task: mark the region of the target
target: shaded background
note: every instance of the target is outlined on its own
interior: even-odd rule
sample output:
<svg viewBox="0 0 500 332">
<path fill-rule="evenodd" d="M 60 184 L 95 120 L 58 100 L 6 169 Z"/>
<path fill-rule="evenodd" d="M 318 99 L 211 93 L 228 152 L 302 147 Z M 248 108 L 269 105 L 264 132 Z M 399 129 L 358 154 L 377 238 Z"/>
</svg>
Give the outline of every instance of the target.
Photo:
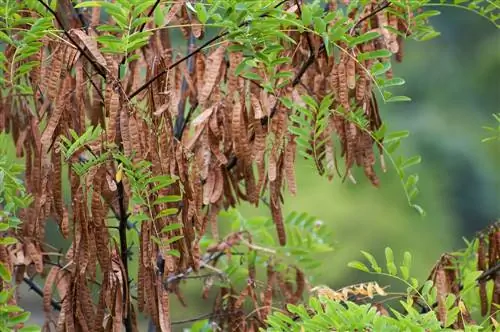
<svg viewBox="0 0 500 332">
<path fill-rule="evenodd" d="M 317 176 L 315 171 L 300 160 L 297 170 L 298 196 L 285 198 L 285 214 L 294 210 L 315 215 L 333 230 L 334 252 L 320 258 L 324 263 L 316 272 L 314 283 L 337 288 L 370 278 L 346 266 L 348 260 L 361 259 L 360 250 L 368 251 L 382 259 L 385 246 L 393 247 L 398 260 L 403 251 L 409 251 L 413 254 L 412 275 L 421 279 L 426 278 L 432 266 L 443 252 L 458 249 L 463 246 L 462 236 L 468 237 L 500 217 L 500 142 L 481 143 L 481 139 L 489 134 L 481 126 L 495 124 L 491 114 L 500 110 L 500 34 L 492 24 L 476 14 L 453 8 L 438 8 L 443 14 L 432 19 L 433 25 L 443 34 L 434 40 L 419 43 L 410 41 L 406 43 L 404 64 L 395 65 L 394 74 L 406 80 L 407 84 L 396 92 L 412 97 L 412 103 L 380 104 L 381 115 L 391 131 L 410 130 L 410 137 L 403 140 L 401 148 L 396 152 L 405 156 L 422 155 L 422 164 L 407 170 L 419 174 L 419 194 L 415 201 L 426 210 L 426 217 L 419 216 L 407 203 L 403 189 L 396 174 L 389 165 L 387 175 L 376 169 L 381 179 L 381 189 L 373 188 L 363 176 L 357 176 L 358 184 L 354 185 L 347 181 L 342 185 L 337 177 L 331 183 Z M 201 281 L 192 281 L 182 286 L 189 308 L 181 308 L 176 298 L 172 298 L 172 320 L 181 320 L 210 312 L 213 303 L 201 301 Z M 23 285 L 23 306 L 32 311 L 32 322 L 42 323 L 41 299 Z M 244 216 L 268 215 L 267 209 L 245 206 L 240 209 Z"/>
</svg>

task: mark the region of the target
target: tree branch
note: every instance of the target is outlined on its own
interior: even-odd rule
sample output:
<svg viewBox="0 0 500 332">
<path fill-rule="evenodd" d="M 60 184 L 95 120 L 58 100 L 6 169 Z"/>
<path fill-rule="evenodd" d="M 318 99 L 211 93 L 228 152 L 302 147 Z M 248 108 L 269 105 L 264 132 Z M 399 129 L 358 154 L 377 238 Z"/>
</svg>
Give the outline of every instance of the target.
<svg viewBox="0 0 500 332">
<path fill-rule="evenodd" d="M 129 297 L 128 293 L 129 287 L 129 281 L 128 256 L 127 234 L 126 233 L 128 226 L 128 216 L 126 212 L 126 208 L 124 202 L 124 194 L 125 196 L 124 186 L 121 180 L 117 185 L 119 204 L 119 230 L 120 252 L 120 256 L 122 263 L 124 267 L 125 278 L 127 279 L 123 287 L 123 296 Z M 124 303 L 129 303 L 125 309 L 127 313 L 124 323 L 127 332 L 132 332 L 133 330 L 130 312 L 130 304 L 128 299 L 124 299 Z"/>
<path fill-rule="evenodd" d="M 44 295 L 42 288 L 36 283 L 31 279 L 25 276 L 24 278 L 23 276 L 23 281 L 29 286 L 30 290 L 32 290 L 36 293 L 41 297 L 42 297 L 43 299 Z M 53 310 L 61 311 L 61 304 L 57 301 L 55 299 L 51 298 L 50 302 L 52 307 L 55 309 Z"/>
</svg>

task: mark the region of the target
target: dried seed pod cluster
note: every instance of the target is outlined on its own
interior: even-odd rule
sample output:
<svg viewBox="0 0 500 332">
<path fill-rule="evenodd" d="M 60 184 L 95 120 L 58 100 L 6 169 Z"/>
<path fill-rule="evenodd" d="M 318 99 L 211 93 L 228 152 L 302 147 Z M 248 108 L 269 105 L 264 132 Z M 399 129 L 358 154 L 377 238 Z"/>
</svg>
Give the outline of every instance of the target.
<svg viewBox="0 0 500 332">
<path fill-rule="evenodd" d="M 496 323 L 499 310 L 500 296 L 500 222 L 496 222 L 485 230 L 479 233 L 477 239 L 477 270 L 483 272 L 477 279 L 481 310 L 481 316 L 490 318 L 493 324 Z M 448 309 L 446 302 L 446 297 L 449 293 L 455 296 L 454 306 L 460 308 L 460 313 L 457 317 L 456 321 L 451 327 L 455 329 L 464 329 L 464 326 L 473 322 L 469 310 L 464 303 L 461 297 L 460 273 L 461 269 L 458 258 L 450 254 L 444 254 L 436 264 L 428 279 L 433 281 L 437 291 L 436 313 L 441 322 L 446 322 Z M 486 284 L 489 282 L 493 283 L 490 296 L 487 295 Z"/>
<path fill-rule="evenodd" d="M 44 38 L 38 52 L 23 61 L 14 61 L 15 48 L 11 45 L 3 52 L 13 71 L 27 61 L 41 61 L 42 65 L 31 72 L 29 77 L 34 97 L 12 93 L 1 99 L 0 130 L 12 132 L 18 156 L 26 160 L 26 187 L 34 199 L 33 205 L 22 211 L 23 227 L 14 234 L 22 242 L 10 247 L 0 246 L 0 260 L 15 272 L 16 280 L 21 281 L 26 273 L 44 273 L 47 269 L 45 234 L 47 220 L 52 217 L 59 226 L 61 234 L 72 241 L 63 265 L 50 268 L 44 294 L 45 311 L 50 321 L 50 298 L 54 284 L 61 300 L 61 312 L 56 323 L 59 331 L 86 331 L 119 330 L 123 320 L 136 327 L 136 310 L 130 303 L 130 285 L 128 279 L 127 247 L 119 246 L 112 239 L 107 219 L 111 213 L 119 221 L 121 230 L 125 230 L 129 211 L 140 210 L 151 218 L 140 223 L 139 264 L 137 282 L 138 311 L 147 313 L 163 332 L 170 329 L 168 292 L 179 290 L 162 286 L 169 276 L 200 268 L 200 240 L 209 227 L 217 239 L 217 213 L 244 200 L 256 205 L 265 192 L 269 192 L 271 213 L 275 223 L 280 244 L 287 244 L 282 209 L 284 183 L 293 195 L 297 191 L 294 167 L 299 138 L 290 130 L 292 111 L 279 101 L 286 96 L 299 103 L 297 96 L 309 95 L 319 103 L 328 94 L 333 96 L 332 108 L 327 115 L 310 117 L 310 128 L 321 128 L 322 132 L 312 131 L 310 141 L 318 170 L 332 175 L 337 165 L 336 154 L 344 158 L 346 177 L 354 164 L 360 166 L 374 185 L 379 184 L 374 169 L 374 144 L 381 146 L 370 134 L 381 126 L 379 111 L 372 89 L 371 67 L 380 59 L 357 61 L 357 54 L 386 48 L 402 59 L 402 38 L 394 30 L 408 32 L 403 14 L 393 10 L 382 10 L 369 19 L 360 20 L 352 32 L 353 36 L 373 30 L 379 30 L 382 37 L 351 47 L 341 44 L 328 57 L 321 40 L 315 36 L 292 31 L 287 34 L 297 45 L 285 45 L 279 57 L 289 57 L 292 63 L 279 65 L 277 70 L 295 73 L 295 79 L 271 94 L 254 81 L 235 74 L 245 55 L 239 51 L 230 51 L 230 43 L 225 41 L 207 51 L 202 50 L 183 62 L 176 61 L 167 30 L 155 30 L 148 44 L 135 53 L 136 59 L 128 64 L 124 75 L 122 57 L 103 53 L 95 39 L 100 34 L 92 29 L 84 30 L 72 14 L 69 2 L 58 8 L 58 17 L 71 17 L 66 34 L 59 38 Z M 133 204 L 133 183 L 127 175 L 121 177 L 117 162 L 108 156 L 110 151 L 121 152 L 137 165 L 144 161 L 150 162 L 152 176 L 171 175 L 179 179 L 175 184 L 155 191 L 155 183 L 148 184 L 148 200 L 154 202 L 159 196 L 182 195 L 181 204 L 166 202 L 151 206 Z M 285 294 L 286 302 L 297 302 L 304 288 L 304 275 L 297 269 L 296 289 L 270 266 L 267 272 L 267 287 L 261 300 L 250 287 L 234 299 L 231 289 L 222 289 L 216 310 L 234 310 L 241 313 L 242 298 L 247 297 L 264 305 L 271 305 L 273 289 L 277 285 Z M 181 1 L 171 6 L 165 22 L 178 21 L 192 51 L 195 38 L 203 38 L 203 30 Z M 73 134 L 82 135 L 90 125 L 103 128 L 104 132 L 64 159 L 61 153 L 61 136 L 73 140 Z M 79 175 L 73 167 L 80 163 L 83 154 L 104 160 Z M 355 20 L 378 10 L 377 1 L 372 1 L 359 11 L 353 10 L 348 17 Z M 359 108 L 369 124 L 367 130 L 357 127 L 348 117 Z M 92 301 L 92 284 L 100 275 L 99 303 Z M 92 27 L 100 24 L 100 8 L 93 8 L 90 14 Z M 183 226 L 164 233 L 158 231 L 176 222 Z M 179 208 L 179 214 L 165 216 L 161 212 L 171 208 Z M 69 196 L 63 193 L 63 179 L 70 179 Z M 245 318 L 237 315 L 229 326 L 244 324 Z M 340 140 L 341 151 L 336 153 L 332 133 Z M 230 305 L 226 309 L 222 303 L 226 295 L 231 295 Z M 296 4 L 287 10 L 291 13 L 298 13 L 299 8 Z M 172 243 L 162 241 L 177 236 L 183 238 Z M 255 68 L 255 73 L 265 77 L 264 68 Z M 38 15 L 26 9 L 20 15 Z M 269 312 L 258 310 L 259 320 Z"/>
</svg>

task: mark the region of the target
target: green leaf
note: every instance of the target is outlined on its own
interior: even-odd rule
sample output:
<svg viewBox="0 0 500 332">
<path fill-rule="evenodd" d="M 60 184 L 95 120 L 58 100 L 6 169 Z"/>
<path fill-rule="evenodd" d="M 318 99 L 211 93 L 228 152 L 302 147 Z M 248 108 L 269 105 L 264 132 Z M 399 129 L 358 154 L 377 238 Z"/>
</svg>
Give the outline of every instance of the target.
<svg viewBox="0 0 500 332">
<path fill-rule="evenodd" d="M 386 99 L 385 98 L 385 102 L 389 103 L 390 102 L 408 102 L 412 99 L 406 96 L 392 96 Z"/>
<path fill-rule="evenodd" d="M 0 292 L 0 305 L 3 304 L 4 304 L 8 301 L 9 297 L 9 295 L 7 291 L 4 290 Z M 4 280 L 3 277 L 2 280 Z"/>
<path fill-rule="evenodd" d="M 185 237 L 182 235 L 178 235 L 167 239 L 162 239 L 162 244 L 167 245 L 177 241 Z"/>
<path fill-rule="evenodd" d="M 164 14 L 161 6 L 157 6 L 154 11 L 153 16 L 155 25 L 158 26 L 162 26 L 164 23 Z"/>
<path fill-rule="evenodd" d="M 166 226 L 162 228 L 161 233 L 164 233 L 175 230 L 180 229 L 182 228 L 182 224 L 178 223 L 172 223 L 174 224 L 166 225 Z"/>
<path fill-rule="evenodd" d="M 348 263 L 347 266 L 352 268 L 366 272 L 370 272 L 369 268 L 363 263 L 359 261 L 352 261 Z"/>
<path fill-rule="evenodd" d="M 393 141 L 400 140 L 401 138 L 405 138 L 409 136 L 409 132 L 407 131 L 395 131 L 397 132 L 392 132 L 386 135 L 384 139 L 384 142 L 387 143 Z"/>
<path fill-rule="evenodd" d="M 28 325 L 30 326 L 26 326 L 20 329 L 19 332 L 40 332 L 41 330 L 41 328 L 35 325 Z"/>
<path fill-rule="evenodd" d="M 412 257 L 410 252 L 406 251 L 405 251 L 403 255 L 403 260 L 402 265 L 408 268 L 410 268 L 411 267 Z"/>
<path fill-rule="evenodd" d="M 361 52 L 358 56 L 358 61 L 372 60 L 380 58 L 383 58 L 392 56 L 392 54 L 389 50 L 381 49 L 383 50 L 378 50 L 362 53 Z"/>
<path fill-rule="evenodd" d="M 0 312 L 11 313 L 23 312 L 24 310 L 24 309 L 16 305 L 3 305 L 5 306 L 0 306 Z"/>
<path fill-rule="evenodd" d="M 174 249 L 166 251 L 166 254 L 179 258 L 180 256 L 180 252 L 178 250 Z"/>
<path fill-rule="evenodd" d="M 307 5 L 303 6 L 302 7 L 302 13 L 301 17 L 303 25 L 307 27 L 308 26 L 312 23 L 313 17 L 312 13 L 311 6 Z"/>
<path fill-rule="evenodd" d="M 400 86 L 405 84 L 405 80 L 404 79 L 395 77 L 395 78 L 390 79 L 386 79 L 381 82 L 380 86 L 381 88 L 385 88 L 395 86 Z M 390 97 L 393 98 L 395 97 Z"/>
<path fill-rule="evenodd" d="M 409 270 L 408 268 L 404 266 L 400 266 L 401 275 L 403 280 L 408 280 L 409 276 Z"/>
<path fill-rule="evenodd" d="M 13 42 L 11 38 L 6 34 L 2 31 L 0 31 L 0 41 L 1 41 L 7 44 L 13 44 Z"/>
<path fill-rule="evenodd" d="M 421 216 L 425 216 L 426 214 L 423 208 L 420 206 L 416 204 L 412 204 L 411 207 L 413 207 Z"/>
<path fill-rule="evenodd" d="M 385 247 L 386 266 L 389 273 L 389 274 L 393 275 L 397 275 L 397 270 L 396 266 L 394 262 L 394 257 L 392 249 L 389 247 Z"/>
<path fill-rule="evenodd" d="M 29 320 L 31 313 L 27 311 L 24 312 L 20 314 L 9 318 L 9 326 L 13 327 L 14 326 L 25 322 Z"/>
<path fill-rule="evenodd" d="M 400 139 L 395 141 L 390 141 L 388 145 L 386 145 L 386 149 L 389 154 L 391 154 L 395 152 L 400 145 L 401 143 Z"/>
<path fill-rule="evenodd" d="M 3 245 L 7 245 L 16 244 L 18 242 L 15 238 L 7 236 L 8 237 L 0 238 L 0 244 Z"/>
<path fill-rule="evenodd" d="M 176 182 L 176 179 L 169 175 L 157 175 L 159 176 L 155 176 L 148 179 L 147 183 L 152 183 L 157 182 L 163 185 L 163 186 L 167 186 L 172 184 Z"/>
<path fill-rule="evenodd" d="M 391 70 L 391 63 L 390 61 L 386 61 L 384 62 L 378 62 L 374 64 L 370 70 L 373 76 L 377 76 L 385 74 L 390 68 Z"/>
<path fill-rule="evenodd" d="M 207 12 L 204 4 L 197 2 L 194 7 L 199 21 L 200 21 L 201 24 L 206 24 L 206 23 L 208 20 L 208 14 Z"/>
<path fill-rule="evenodd" d="M 303 95 L 302 98 L 303 101 L 309 106 L 313 109 L 318 109 L 318 105 L 317 103 L 311 96 L 307 95 Z"/>
<path fill-rule="evenodd" d="M 256 73 L 249 71 L 245 71 L 247 72 L 243 72 L 243 74 L 241 76 L 248 79 L 253 80 L 259 81 L 263 79 Z"/>
<path fill-rule="evenodd" d="M 369 31 L 371 32 L 367 32 L 364 34 L 354 38 L 349 42 L 349 44 L 351 47 L 356 45 L 361 44 L 366 42 L 377 38 L 380 37 L 380 33 L 376 31 Z"/>
<path fill-rule="evenodd" d="M 177 195 L 168 195 L 166 196 L 162 196 L 156 199 L 153 203 L 153 205 L 163 204 L 164 203 L 177 202 L 181 200 L 181 196 Z"/>
<path fill-rule="evenodd" d="M 375 272 L 380 273 L 382 270 L 378 264 L 374 256 L 369 253 L 365 251 L 361 251 L 361 252 L 370 263 L 372 268 Z"/>
<path fill-rule="evenodd" d="M 408 159 L 404 160 L 400 166 L 401 170 L 402 169 L 421 163 L 421 157 L 419 156 L 413 156 Z"/>
<path fill-rule="evenodd" d="M 161 211 L 158 214 L 155 218 L 155 220 L 168 216 L 174 215 L 177 214 L 178 210 L 177 208 L 168 208 Z"/>
</svg>

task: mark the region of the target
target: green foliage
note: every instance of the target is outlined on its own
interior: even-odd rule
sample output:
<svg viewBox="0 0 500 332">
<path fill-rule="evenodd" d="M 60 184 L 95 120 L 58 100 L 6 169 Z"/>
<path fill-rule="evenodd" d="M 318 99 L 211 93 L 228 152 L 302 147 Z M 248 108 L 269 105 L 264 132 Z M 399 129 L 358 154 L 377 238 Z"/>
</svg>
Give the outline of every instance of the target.
<svg viewBox="0 0 500 332">
<path fill-rule="evenodd" d="M 432 311 L 421 316 L 417 311 L 413 309 L 405 315 L 393 317 L 381 315 L 377 312 L 376 308 L 368 304 L 358 304 L 350 301 L 340 302 L 323 297 L 311 297 L 306 305 L 303 304 L 297 305 L 288 304 L 287 308 L 289 312 L 299 318 L 294 320 L 287 316 L 279 312 L 275 312 L 269 317 L 267 321 L 269 325 L 268 331 L 276 332 L 281 331 L 346 331 L 363 331 L 367 329 L 375 331 L 441 331 L 440 322 Z"/>
<path fill-rule="evenodd" d="M 470 11 L 483 17 L 488 20 L 498 28 L 500 25 L 500 0 L 490 0 L 486 1 L 480 0 L 439 0 L 439 3 L 435 3 L 428 0 L 421 1 L 424 6 L 442 6 L 453 7 L 462 9 Z"/>
<path fill-rule="evenodd" d="M 4 51 L 7 45 L 12 46 L 14 51 L 13 61 L 9 64 L 3 50 L 0 54 L 0 74 L 0 84 L 20 94 L 29 94 L 33 93 L 30 85 L 27 80 L 29 72 L 40 65 L 40 61 L 31 58 L 41 51 L 43 37 L 55 31 L 51 17 L 47 17 L 46 12 L 42 5 L 37 0 L 30 0 L 21 2 L 5 0 L 0 0 L 0 16 L 3 18 L 0 21 L 0 46 Z M 20 16 L 20 9 L 28 8 L 35 11 L 40 17 Z"/>
<path fill-rule="evenodd" d="M 12 156 L 8 153 L 11 148 L 12 144 L 8 135 L 4 133 L 0 133 L 0 245 L 16 244 L 17 239 L 11 236 L 11 231 L 20 225 L 20 221 L 16 214 L 18 210 L 29 206 L 32 200 L 30 196 L 26 193 L 26 189 L 20 177 L 25 166 L 20 163 Z M 0 331 L 4 332 L 11 331 L 19 324 L 27 322 L 31 314 L 18 306 L 9 304 L 9 300 L 14 296 L 15 287 L 10 287 L 4 287 L 0 292 Z M 9 284 L 12 282 L 12 277 L 8 268 L 0 261 L 0 283 Z M 39 327 L 28 326 L 18 330 L 23 332 L 34 331 L 39 331 Z"/>
<path fill-rule="evenodd" d="M 330 114 L 330 108 L 333 101 L 332 96 L 328 95 L 324 97 L 319 105 L 310 95 L 302 95 L 303 104 L 292 104 L 291 100 L 289 105 L 293 105 L 294 113 L 289 117 L 292 121 L 293 125 L 289 126 L 289 131 L 295 135 L 298 148 L 298 154 L 315 164 L 321 175 L 324 171 L 322 165 L 318 164 L 318 160 L 322 159 L 326 151 L 322 148 L 327 141 L 332 138 L 328 135 L 324 136 L 322 135 L 327 127 Z M 327 174 L 331 176 L 334 174 Z"/>
<path fill-rule="evenodd" d="M 333 250 L 327 240 L 331 234 L 327 227 L 318 219 L 305 213 L 291 212 L 284 221 L 288 237 L 286 246 L 280 246 L 275 234 L 275 225 L 270 217 L 253 217 L 246 220 L 235 208 L 219 214 L 224 219 L 229 219 L 230 223 L 229 233 L 244 232 L 249 236 L 244 241 L 233 249 L 240 252 L 247 249 L 241 260 L 221 258 L 226 273 L 232 282 L 242 282 L 248 275 L 248 269 L 241 261 L 252 262 L 256 266 L 262 266 L 271 260 L 278 270 L 283 270 L 290 266 L 296 266 L 307 272 L 314 270 L 320 265 L 318 254 L 329 252 Z M 200 243 L 204 247 L 214 244 L 214 240 L 205 236 Z"/>
<path fill-rule="evenodd" d="M 377 308 L 370 303 L 364 304 L 351 301 L 341 301 L 334 299 L 326 293 L 310 298 L 308 303 L 296 305 L 288 304 L 287 309 L 291 317 L 276 310 L 267 320 L 269 327 L 266 331 L 351 331 L 355 330 L 392 331 L 454 331 L 450 327 L 458 318 L 461 313 L 460 305 L 456 305 L 456 297 L 453 293 L 447 294 L 444 300 L 446 313 L 446 323 L 441 323 L 433 307 L 437 300 L 437 290 L 432 281 L 428 280 L 420 285 L 418 280 L 410 276 L 411 256 L 410 252 L 405 252 L 400 264 L 396 262 L 393 251 L 386 247 L 384 264 L 378 263 L 374 256 L 366 252 L 362 252 L 370 265 L 357 261 L 349 263 L 350 267 L 376 275 L 388 276 L 402 282 L 408 286 L 407 292 L 398 303 L 402 310 L 395 307 L 390 307 L 391 315 L 382 315 L 377 312 Z M 476 241 L 472 241 L 464 250 L 452 254 L 459 256 L 461 283 L 464 287 L 460 292 L 460 300 L 469 308 L 478 308 L 480 300 L 475 287 L 478 273 L 475 268 L 478 260 L 474 256 Z M 487 317 L 480 325 L 466 324 L 465 331 L 481 331 L 490 324 Z"/>
<path fill-rule="evenodd" d="M 497 127 L 483 126 L 483 129 L 492 133 L 492 136 L 487 137 L 482 139 L 481 141 L 484 142 L 496 141 L 500 141 L 500 113 L 495 113 L 497 114 L 492 114 L 495 119 L 497 123 Z"/>
<path fill-rule="evenodd" d="M 407 286 L 407 291 L 405 296 L 406 300 L 400 302 L 406 312 L 406 316 L 391 308 L 394 315 L 399 319 L 416 319 L 420 316 L 424 316 L 415 308 L 428 308 L 424 311 L 429 311 L 425 315 L 435 316 L 433 308 L 437 300 L 437 289 L 431 280 L 427 280 L 422 284 L 410 274 L 411 260 L 411 255 L 408 251 L 403 254 L 403 258 L 398 266 L 395 260 L 393 252 L 388 246 L 385 250 L 385 270 L 377 261 L 374 256 L 369 253 L 362 251 L 363 255 L 371 266 L 369 266 L 359 261 L 350 262 L 348 266 L 371 274 L 390 277 L 401 282 Z M 467 247 L 464 249 L 450 254 L 458 259 L 457 264 L 461 287 L 459 295 L 460 301 L 465 307 L 470 309 L 470 314 L 480 319 L 479 312 L 481 300 L 477 288 L 477 279 L 482 272 L 477 270 L 477 239 L 471 242 L 466 241 Z M 448 327 L 456 321 L 461 311 L 460 304 L 456 306 L 456 295 L 449 293 L 445 297 L 446 320 L 445 327 Z M 472 331 L 480 330 L 480 326 L 491 324 L 487 316 L 480 325 L 468 325 L 466 331 Z M 423 322 L 427 319 L 420 318 Z"/>
<path fill-rule="evenodd" d="M 26 193 L 26 189 L 23 182 L 20 178 L 24 169 L 24 165 L 17 161 L 14 157 L 9 155 L 9 150 L 12 143 L 10 137 L 4 133 L 0 133 L 0 220 L 0 231 L 6 231 L 11 228 L 16 228 L 20 225 L 20 221 L 16 214 L 17 210 L 27 207 L 31 204 L 32 200 L 31 196 Z M 8 237 L 0 239 L 0 244 L 6 244 L 1 241 L 7 241 Z"/>
<path fill-rule="evenodd" d="M 114 24 L 102 24 L 97 27 L 97 31 L 107 33 L 97 37 L 97 41 L 102 44 L 101 52 L 105 53 L 118 54 L 126 56 L 128 63 L 138 57 L 132 54 L 148 43 L 153 31 L 141 31 L 141 27 L 154 19 L 152 17 L 145 15 L 147 9 L 154 5 L 155 0 L 134 0 L 132 1 L 118 1 L 114 2 L 102 1 L 84 1 L 76 5 L 75 8 L 86 8 L 99 7 L 105 10 L 112 20 Z"/>
</svg>

